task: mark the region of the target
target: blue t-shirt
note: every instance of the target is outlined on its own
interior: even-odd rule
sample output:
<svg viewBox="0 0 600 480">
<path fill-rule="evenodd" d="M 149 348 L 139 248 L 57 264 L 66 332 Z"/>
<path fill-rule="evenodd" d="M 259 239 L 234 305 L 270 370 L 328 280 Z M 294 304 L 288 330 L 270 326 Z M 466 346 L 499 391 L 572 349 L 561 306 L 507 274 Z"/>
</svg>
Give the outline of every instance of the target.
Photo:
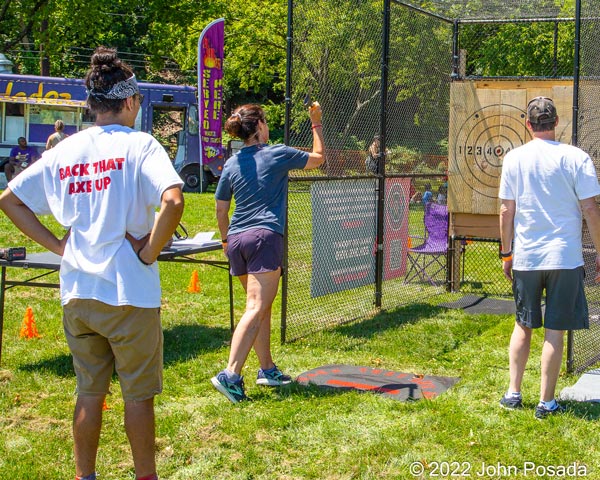
<svg viewBox="0 0 600 480">
<path fill-rule="evenodd" d="M 286 201 L 288 186 L 288 171 L 295 169 L 304 169 L 310 154 L 284 145 L 269 145 L 261 144 L 242 148 L 238 153 L 227 160 L 217 186 L 215 196 L 217 200 L 228 201 L 235 198 L 235 208 L 229 224 L 228 234 L 233 234 L 256 228 L 264 228 L 284 235 L 286 208 Z"/>
<path fill-rule="evenodd" d="M 433 198 L 433 195 L 431 191 L 430 190 L 426 190 L 423 195 L 422 200 L 423 204 L 425 205 L 428 203 L 432 202 Z"/>
</svg>

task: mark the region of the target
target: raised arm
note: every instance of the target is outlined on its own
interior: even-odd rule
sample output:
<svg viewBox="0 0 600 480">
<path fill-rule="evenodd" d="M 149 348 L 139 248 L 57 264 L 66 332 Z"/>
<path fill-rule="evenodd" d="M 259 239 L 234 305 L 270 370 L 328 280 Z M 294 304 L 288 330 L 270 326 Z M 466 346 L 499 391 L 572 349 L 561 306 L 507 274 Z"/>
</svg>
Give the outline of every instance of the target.
<svg viewBox="0 0 600 480">
<path fill-rule="evenodd" d="M 313 135 L 313 147 L 306 165 L 303 169 L 311 169 L 319 167 L 324 162 L 324 145 L 322 121 L 322 111 L 318 102 L 314 102 L 312 106 L 309 107 L 309 116 L 312 124 L 311 128 Z"/>
</svg>

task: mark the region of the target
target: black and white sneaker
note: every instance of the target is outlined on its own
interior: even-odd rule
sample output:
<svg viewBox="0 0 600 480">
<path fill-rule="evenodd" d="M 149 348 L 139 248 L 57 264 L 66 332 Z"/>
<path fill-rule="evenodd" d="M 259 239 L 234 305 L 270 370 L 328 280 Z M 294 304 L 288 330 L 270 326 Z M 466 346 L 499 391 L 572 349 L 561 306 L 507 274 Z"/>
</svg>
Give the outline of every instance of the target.
<svg viewBox="0 0 600 480">
<path fill-rule="evenodd" d="M 566 410 L 566 408 L 558 403 L 556 403 L 556 407 L 554 409 L 550 409 L 546 408 L 543 404 L 539 403 L 535 409 L 535 419 L 545 419 L 547 416 L 557 414 L 564 413 Z"/>
<path fill-rule="evenodd" d="M 500 407 L 511 410 L 519 409 L 523 409 L 522 400 L 522 396 L 508 396 L 510 397 L 503 396 L 500 401 Z"/>
</svg>

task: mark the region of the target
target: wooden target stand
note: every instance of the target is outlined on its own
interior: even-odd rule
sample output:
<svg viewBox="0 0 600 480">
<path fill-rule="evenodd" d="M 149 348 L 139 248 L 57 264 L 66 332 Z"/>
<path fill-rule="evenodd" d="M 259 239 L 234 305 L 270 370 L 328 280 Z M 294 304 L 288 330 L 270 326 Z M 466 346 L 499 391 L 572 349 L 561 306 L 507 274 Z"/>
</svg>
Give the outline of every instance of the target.
<svg viewBox="0 0 600 480">
<path fill-rule="evenodd" d="M 557 140 L 566 143 L 571 143 L 572 124 L 573 82 L 569 80 L 554 80 L 512 80 L 458 81 L 451 83 L 448 174 L 448 209 L 450 216 L 449 235 L 451 239 L 449 277 L 451 291 L 457 291 L 460 286 L 461 241 L 465 238 L 480 239 L 500 239 L 499 222 L 500 201 L 498 195 L 503 157 L 509 151 L 531 140 L 531 136 L 525 125 L 527 104 L 533 97 L 542 96 L 553 98 L 558 114 Z"/>
</svg>

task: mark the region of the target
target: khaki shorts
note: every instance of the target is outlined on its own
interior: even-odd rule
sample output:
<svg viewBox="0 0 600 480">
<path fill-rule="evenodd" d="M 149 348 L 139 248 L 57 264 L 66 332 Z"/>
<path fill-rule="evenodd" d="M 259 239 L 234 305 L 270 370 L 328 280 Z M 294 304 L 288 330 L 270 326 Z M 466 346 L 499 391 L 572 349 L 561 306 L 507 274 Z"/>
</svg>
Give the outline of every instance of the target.
<svg viewBox="0 0 600 480">
<path fill-rule="evenodd" d="M 84 396 L 108 395 L 112 376 L 115 370 L 120 382 L 123 399 L 127 401 L 142 401 L 153 397 L 162 391 L 163 346 L 163 335 L 160 320 L 159 308 L 141 308 L 130 306 L 112 306 L 92 299 L 72 299 L 64 307 L 63 324 L 67 342 L 71 351 L 77 380 L 77 394 Z"/>
</svg>

